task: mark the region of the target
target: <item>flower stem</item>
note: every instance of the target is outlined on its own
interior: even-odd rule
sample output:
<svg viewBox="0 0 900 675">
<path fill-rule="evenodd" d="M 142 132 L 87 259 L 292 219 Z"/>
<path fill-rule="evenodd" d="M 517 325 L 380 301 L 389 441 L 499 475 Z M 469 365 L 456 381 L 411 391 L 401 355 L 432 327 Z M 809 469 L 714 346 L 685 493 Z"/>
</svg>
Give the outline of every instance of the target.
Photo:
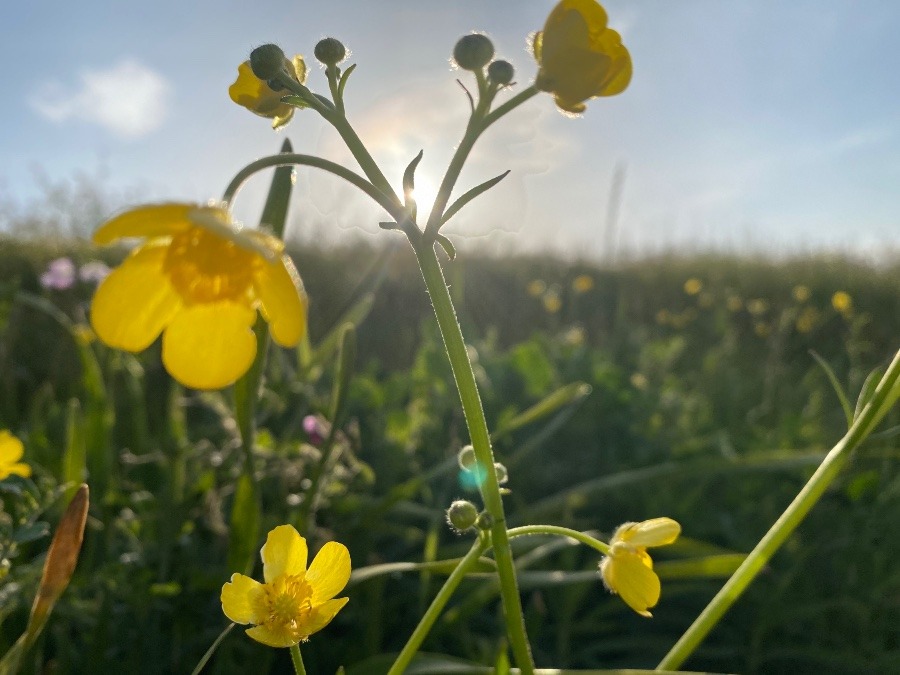
<svg viewBox="0 0 900 675">
<path fill-rule="evenodd" d="M 306 672 L 301 653 L 299 648 L 299 644 L 295 644 L 290 647 L 290 652 L 293 665 L 296 675 L 306 675 Z"/>
<path fill-rule="evenodd" d="M 508 534 L 510 539 L 521 536 L 536 535 L 552 535 L 566 537 L 573 539 L 592 548 L 605 555 L 609 554 L 609 546 L 605 543 L 583 532 L 559 526 L 545 525 L 533 525 L 529 526 L 522 526 L 508 530 Z"/>
<path fill-rule="evenodd" d="M 425 228 L 425 237 L 433 240 L 444 221 L 442 217 L 462 168 L 477 139 L 491 124 L 538 93 L 535 87 L 531 86 L 507 101 L 493 111 L 488 111 L 496 91 L 480 96 L 478 104 L 473 111 L 463 137 L 452 158 L 443 178 Z"/>
<path fill-rule="evenodd" d="M 400 675 L 405 672 L 411 661 L 448 601 L 462 580 L 471 568 L 488 547 L 489 543 L 486 537 L 480 537 L 473 545 L 469 552 L 463 557 L 447 579 L 418 624 L 389 671 L 387 675 Z"/>
<path fill-rule="evenodd" d="M 282 153 L 261 158 L 251 163 L 237 173 L 225 190 L 222 200 L 226 205 L 230 204 L 242 184 L 251 176 L 261 170 L 277 166 L 290 165 L 301 165 L 310 166 L 324 170 L 344 179 L 359 188 L 385 209 L 397 222 L 402 222 L 406 215 L 401 206 L 391 199 L 388 195 L 361 176 L 339 164 L 316 156 L 294 153 Z"/>
<path fill-rule="evenodd" d="M 831 450 L 804 487 L 713 599 L 657 666 L 657 670 L 674 670 L 679 668 L 749 585 L 789 536 L 795 530 L 850 459 L 854 450 L 866 439 L 876 425 L 897 399 L 900 377 L 900 352 L 898 352 L 882 378 L 871 400 L 857 417 L 846 434 Z"/>
<path fill-rule="evenodd" d="M 454 307 L 433 244 L 419 239 L 413 245 L 434 309 L 456 383 L 476 458 L 487 474 L 481 487 L 486 509 L 492 518 L 491 537 L 497 563 L 503 611 L 508 635 L 516 662 L 525 674 L 529 675 L 535 671 L 526 633 L 507 529 L 504 509 L 487 426 L 478 389 Z"/>
</svg>

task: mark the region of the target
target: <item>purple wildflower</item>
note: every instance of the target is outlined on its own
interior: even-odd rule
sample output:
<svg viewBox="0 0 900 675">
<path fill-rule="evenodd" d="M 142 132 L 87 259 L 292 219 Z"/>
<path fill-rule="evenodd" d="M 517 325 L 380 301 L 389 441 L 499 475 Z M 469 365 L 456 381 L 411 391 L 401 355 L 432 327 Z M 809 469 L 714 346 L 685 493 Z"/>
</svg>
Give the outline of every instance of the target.
<svg viewBox="0 0 900 675">
<path fill-rule="evenodd" d="M 49 289 L 64 290 L 72 287 L 76 280 L 75 265 L 72 260 L 66 257 L 62 257 L 49 262 L 47 270 L 40 276 L 40 282 L 43 287 Z"/>
</svg>

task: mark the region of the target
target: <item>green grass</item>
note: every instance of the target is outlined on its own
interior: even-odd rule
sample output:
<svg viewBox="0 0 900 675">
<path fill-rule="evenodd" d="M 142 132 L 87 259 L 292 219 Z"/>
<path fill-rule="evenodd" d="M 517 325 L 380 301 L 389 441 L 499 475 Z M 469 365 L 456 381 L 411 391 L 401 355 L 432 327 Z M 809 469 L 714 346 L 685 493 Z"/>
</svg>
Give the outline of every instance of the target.
<svg viewBox="0 0 900 675">
<path fill-rule="evenodd" d="M 651 620 L 642 619 L 601 588 L 594 551 L 531 537 L 517 543 L 527 624 L 539 668 L 653 667 L 722 584 L 722 570 L 680 572 L 679 561 L 749 551 L 790 500 L 823 454 L 847 429 L 840 403 L 809 349 L 821 354 L 854 400 L 867 375 L 895 352 L 900 331 L 900 268 L 833 259 L 764 260 L 699 256 L 669 257 L 626 264 L 612 270 L 542 258 L 495 259 L 465 253 L 446 270 L 476 366 L 489 424 L 495 432 L 550 393 L 578 381 L 591 391 L 496 439 L 496 453 L 511 473 L 506 506 L 512 525 L 542 522 L 607 533 L 623 521 L 666 515 L 682 522 L 685 538 L 658 555 L 664 595 Z M 86 470 L 92 489 L 91 517 L 77 573 L 27 664 L 27 672 L 189 672 L 225 626 L 218 592 L 228 577 L 228 525 L 241 456 L 228 394 L 185 393 L 161 370 L 157 347 L 135 356 L 78 344 L 68 329 L 26 294 L 45 299 L 76 324 L 85 320 L 89 286 L 58 292 L 42 291 L 37 278 L 48 260 L 66 251 L 82 262 L 99 255 L 81 245 L 0 240 L 0 425 L 23 438 L 36 473 L 33 483 L 11 479 L 1 483 L 0 539 L 11 567 L 0 583 L 0 652 L 24 629 L 50 525 L 59 519 L 61 482 Z M 443 511 L 456 496 L 475 497 L 458 482 L 455 454 L 468 438 L 415 261 L 403 247 L 388 252 L 358 246 L 333 251 L 301 250 L 294 255 L 311 297 L 312 358 L 302 369 L 290 351 L 272 357 L 258 416 L 257 477 L 263 494 L 264 528 L 299 520 L 306 483 L 319 455 L 302 432 L 302 418 L 329 409 L 335 357 L 333 332 L 348 317 L 357 325 L 357 357 L 335 463 L 326 471 L 322 505 L 305 533 L 314 548 L 332 537 L 348 546 L 356 569 L 381 563 L 435 561 L 464 555 L 470 538 L 449 533 Z M 889 672 L 900 668 L 900 565 L 900 478 L 895 438 L 870 439 L 846 473 L 685 667 L 730 672 Z M 400 649 L 444 576 L 441 569 L 374 576 L 349 586 L 350 603 L 333 624 L 303 647 L 308 672 L 379 672 L 367 658 Z M 486 576 L 466 580 L 423 648 L 489 666 L 504 647 L 496 588 Z M 232 631 L 210 662 L 209 672 L 289 672 L 290 658 Z M 844 316 L 830 305 L 836 290 L 851 294 L 854 310 Z M 577 293 L 571 282 L 589 274 L 594 288 Z M 798 302 L 791 293 L 798 284 L 809 288 L 809 299 Z M 688 278 L 702 282 L 698 294 L 684 291 Z M 528 291 L 536 279 L 546 288 L 539 296 Z M 893 412 L 883 428 L 899 423 Z"/>
</svg>

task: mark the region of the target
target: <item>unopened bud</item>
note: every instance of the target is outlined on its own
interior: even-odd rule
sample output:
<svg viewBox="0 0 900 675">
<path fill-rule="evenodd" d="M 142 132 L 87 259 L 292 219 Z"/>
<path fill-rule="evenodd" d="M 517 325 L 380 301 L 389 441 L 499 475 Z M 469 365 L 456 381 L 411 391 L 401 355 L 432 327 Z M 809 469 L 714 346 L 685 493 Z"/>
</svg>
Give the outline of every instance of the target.
<svg viewBox="0 0 900 675">
<path fill-rule="evenodd" d="M 493 517 L 487 511 L 483 511 L 485 512 L 480 513 L 476 521 L 475 526 L 480 530 L 485 531 L 490 530 L 493 524 Z"/>
<path fill-rule="evenodd" d="M 328 37 L 319 41 L 314 48 L 314 54 L 317 60 L 326 66 L 335 65 L 343 61 L 347 53 L 345 46 L 338 40 L 334 38 Z"/>
<path fill-rule="evenodd" d="M 467 445 L 462 448 L 458 454 L 458 463 L 461 469 L 467 471 L 471 471 L 476 467 L 477 461 L 476 455 L 472 445 Z"/>
<path fill-rule="evenodd" d="M 495 470 L 497 476 L 498 484 L 503 485 L 508 481 L 508 472 L 505 466 L 499 462 L 495 462 L 494 466 Z"/>
<path fill-rule="evenodd" d="M 514 76 L 514 68 L 512 64 L 504 60 L 497 60 L 490 63 L 488 67 L 488 76 L 493 83 L 503 86 L 510 84 Z"/>
<path fill-rule="evenodd" d="M 492 42 L 487 36 L 477 33 L 472 33 L 459 39 L 453 50 L 453 59 L 460 68 L 472 71 L 479 70 L 489 63 L 494 54 L 494 48 Z"/>
<path fill-rule="evenodd" d="M 266 44 L 252 50 L 250 57 L 250 66 L 255 76 L 260 79 L 266 81 L 273 79 L 285 69 L 286 57 L 282 49 L 274 44 Z"/>
<path fill-rule="evenodd" d="M 451 505 L 446 512 L 448 524 L 457 532 L 462 532 L 469 529 L 475 525 L 479 515 L 478 511 L 475 505 L 468 501 L 464 500 L 456 500 Z"/>
</svg>

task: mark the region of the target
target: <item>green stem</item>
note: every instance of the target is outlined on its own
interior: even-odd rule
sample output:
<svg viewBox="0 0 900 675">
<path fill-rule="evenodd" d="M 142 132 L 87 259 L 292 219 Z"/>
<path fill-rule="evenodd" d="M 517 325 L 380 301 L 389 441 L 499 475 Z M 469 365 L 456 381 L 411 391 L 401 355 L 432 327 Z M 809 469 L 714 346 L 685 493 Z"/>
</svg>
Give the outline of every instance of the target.
<svg viewBox="0 0 900 675">
<path fill-rule="evenodd" d="M 444 175 L 425 228 L 426 239 L 433 241 L 443 222 L 443 215 L 454 187 L 464 164 L 475 143 L 483 132 L 493 123 L 539 92 L 535 87 L 531 86 L 510 99 L 493 111 L 489 112 L 490 105 L 496 92 L 480 87 L 480 95 L 478 104 L 472 114 L 463 137 Z"/>
<path fill-rule="evenodd" d="M 596 550 L 602 554 L 607 555 L 609 551 L 609 546 L 605 543 L 583 532 L 559 526 L 545 525 L 533 525 L 514 528 L 508 530 L 508 534 L 510 539 L 521 536 L 538 535 L 550 535 L 568 537 L 586 545 Z"/>
<path fill-rule="evenodd" d="M 404 673 L 427 635 L 452 595 L 462 580 L 490 545 L 486 537 L 480 537 L 451 573 L 425 613 L 388 672 L 388 675 L 400 675 Z"/>
<path fill-rule="evenodd" d="M 306 675 L 306 672 L 301 653 L 300 654 L 299 644 L 295 644 L 290 647 L 290 652 L 293 665 L 296 675 Z"/>
<path fill-rule="evenodd" d="M 226 205 L 230 204 L 242 184 L 251 176 L 259 171 L 276 166 L 291 165 L 302 165 L 315 167 L 329 172 L 353 184 L 368 195 L 388 212 L 396 220 L 402 224 L 406 216 L 405 210 L 389 196 L 361 176 L 337 163 L 315 156 L 293 153 L 282 153 L 264 157 L 249 164 L 236 174 L 224 192 L 222 200 Z"/>
<path fill-rule="evenodd" d="M 219 635 L 198 663 L 190 675 L 199 675 L 220 644 L 224 639 L 236 625 L 235 623 L 230 623 Z"/>
<path fill-rule="evenodd" d="M 759 572 L 802 521 L 850 459 L 853 452 L 866 438 L 895 401 L 900 377 L 900 352 L 898 352 L 882 379 L 870 403 L 863 409 L 846 434 L 832 449 L 800 492 L 718 593 L 657 666 L 657 670 L 673 670 L 679 668 L 749 585 Z"/>
<path fill-rule="evenodd" d="M 401 203 L 386 178 L 345 116 L 342 102 L 339 110 L 328 107 L 322 104 L 309 89 L 286 74 L 281 74 L 278 79 L 287 88 L 302 98 L 335 128 L 372 184 L 391 200 L 395 206 L 402 207 Z"/>
<path fill-rule="evenodd" d="M 533 84 L 508 100 L 489 113 L 485 118 L 483 124 L 485 129 L 505 115 L 540 92 Z"/>
<path fill-rule="evenodd" d="M 478 389 L 454 307 L 433 244 L 419 239 L 413 245 L 434 309 L 456 383 L 476 458 L 486 472 L 485 481 L 481 487 L 486 509 L 492 518 L 491 537 L 498 569 L 501 596 L 507 632 L 517 664 L 528 674 L 533 673 L 534 667 L 527 637 L 509 541 L 504 510 L 487 426 Z"/>
</svg>

